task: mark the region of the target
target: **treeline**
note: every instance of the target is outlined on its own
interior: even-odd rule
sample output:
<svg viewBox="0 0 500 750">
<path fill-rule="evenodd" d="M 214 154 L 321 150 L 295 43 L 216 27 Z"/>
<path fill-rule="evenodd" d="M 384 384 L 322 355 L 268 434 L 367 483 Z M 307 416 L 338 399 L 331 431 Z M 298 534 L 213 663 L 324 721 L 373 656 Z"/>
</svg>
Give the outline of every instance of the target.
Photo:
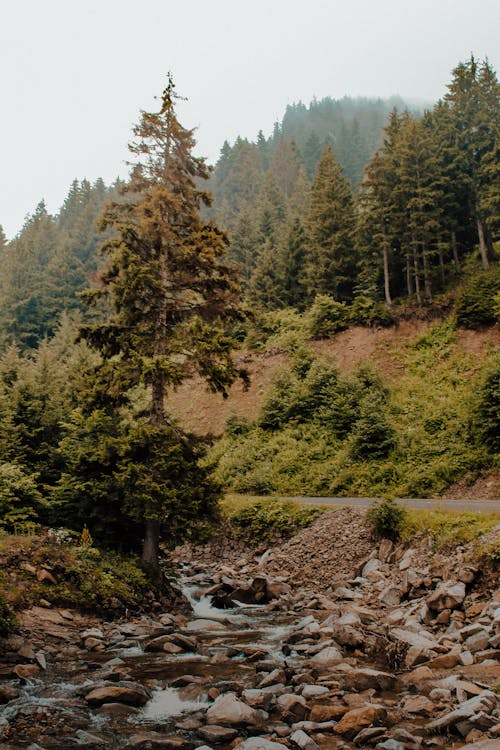
<svg viewBox="0 0 500 750">
<path fill-rule="evenodd" d="M 498 237 L 500 209 L 499 176 L 499 85 L 495 73 L 487 61 L 479 62 L 472 58 L 456 67 L 445 98 L 421 116 L 393 110 L 375 152 L 364 169 L 353 170 L 346 161 L 341 137 L 324 138 L 318 162 L 310 157 L 311 136 L 300 145 L 286 134 L 296 134 L 289 122 L 313 115 L 315 109 L 336 109 L 333 101 L 312 105 L 309 111 L 302 107 L 291 108 L 269 142 L 260 137 L 255 145 L 239 139 L 231 149 L 225 145 L 214 175 L 215 215 L 231 232 L 230 256 L 240 267 L 245 296 L 254 305 L 267 310 L 291 306 L 302 309 L 310 305 L 317 294 L 329 294 L 337 300 L 351 302 L 357 295 L 384 301 L 389 306 L 398 298 L 420 305 L 427 303 L 460 272 L 464 259 L 477 243 L 484 269 L 494 258 L 493 241 Z M 368 153 L 351 143 L 351 157 Z"/>
<path fill-rule="evenodd" d="M 100 178 L 93 184 L 86 180 L 73 182 L 60 212 L 55 217 L 49 214 L 43 201 L 39 203 L 33 215 L 28 216 L 21 231 L 11 243 L 6 242 L 4 233 L 0 230 L 0 344 L 15 342 L 23 348 L 34 348 L 45 336 L 52 337 L 62 313 L 79 310 L 87 314 L 87 308 L 78 295 L 90 282 L 102 263 L 98 250 L 103 241 L 103 236 L 98 227 L 98 221 L 106 202 L 116 197 L 119 183 L 108 188 Z"/>
</svg>

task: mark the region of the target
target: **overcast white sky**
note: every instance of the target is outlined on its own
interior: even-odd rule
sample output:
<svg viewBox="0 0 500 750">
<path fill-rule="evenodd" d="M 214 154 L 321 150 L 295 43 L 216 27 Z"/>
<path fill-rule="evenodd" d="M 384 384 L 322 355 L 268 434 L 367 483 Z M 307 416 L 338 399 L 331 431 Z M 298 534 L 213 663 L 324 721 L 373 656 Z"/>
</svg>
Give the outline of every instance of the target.
<svg viewBox="0 0 500 750">
<path fill-rule="evenodd" d="M 393 94 L 433 101 L 443 95 L 453 67 L 473 53 L 480 58 L 487 56 L 495 69 L 500 72 L 500 3 L 496 0 L 278 0 L 60 0 L 0 0 L 0 222 L 10 238 L 20 229 L 25 217 L 43 197 L 51 213 L 58 211 L 73 179 L 104 177 L 106 183 L 126 174 L 127 143 L 140 111 L 155 109 L 154 96 L 162 93 L 166 70 L 172 70 L 179 92 L 190 99 L 178 109 L 182 124 L 198 128 L 199 153 L 215 162 L 224 139 L 231 141 L 239 134 L 253 139 L 261 127 L 267 135 L 288 104 L 328 96 L 361 95 L 386 97 Z"/>
</svg>

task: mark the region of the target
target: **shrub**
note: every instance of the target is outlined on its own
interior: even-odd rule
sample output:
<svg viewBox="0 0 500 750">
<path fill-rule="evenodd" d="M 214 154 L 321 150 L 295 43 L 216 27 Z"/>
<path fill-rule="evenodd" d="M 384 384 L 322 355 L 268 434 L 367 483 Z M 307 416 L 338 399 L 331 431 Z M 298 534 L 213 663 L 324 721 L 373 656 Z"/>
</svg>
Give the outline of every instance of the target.
<svg viewBox="0 0 500 750">
<path fill-rule="evenodd" d="M 309 525 L 315 520 L 322 511 L 318 508 L 303 507 L 292 501 L 287 501 L 274 498 L 255 502 L 237 511 L 229 517 L 239 536 L 245 536 L 255 543 L 261 542 L 273 532 L 285 537 L 289 537 L 296 533 L 299 529 Z"/>
<path fill-rule="evenodd" d="M 15 619 L 5 600 L 1 593 L 0 595 L 0 637 L 4 637 L 8 635 L 14 630 L 15 626 Z"/>
<path fill-rule="evenodd" d="M 36 520 L 39 512 L 43 505 L 42 497 L 37 488 L 35 475 L 25 473 L 24 469 L 16 463 L 1 463 L 0 468 L 0 525 L 10 529 L 16 525 Z"/>
<path fill-rule="evenodd" d="M 350 453 L 355 460 L 376 459 L 386 458 L 396 446 L 396 436 L 395 431 L 385 415 L 385 406 L 377 395 L 368 395 L 363 402 L 360 417 L 355 426 L 352 438 Z"/>
<path fill-rule="evenodd" d="M 394 324 L 395 319 L 393 314 L 389 308 L 385 304 L 363 295 L 361 295 L 355 298 L 348 311 L 349 321 L 352 323 L 363 326 L 371 326 L 375 325 L 384 326 L 390 326 Z"/>
<path fill-rule="evenodd" d="M 457 322 L 459 326 L 472 329 L 495 324 L 498 319 L 495 298 L 500 292 L 500 265 L 489 270 L 477 273 L 465 283 L 457 299 L 456 312 Z"/>
<path fill-rule="evenodd" d="M 322 294 L 316 296 L 307 316 L 309 334 L 315 338 L 328 338 L 347 327 L 348 319 L 347 308 L 345 304 L 337 301 L 329 295 Z"/>
<path fill-rule="evenodd" d="M 493 452 L 500 452 L 500 356 L 495 361 L 487 371 L 479 386 L 472 410 L 472 430 L 477 442 L 484 444 Z"/>
<path fill-rule="evenodd" d="M 393 541 L 397 541 L 401 535 L 404 523 L 407 513 L 405 509 L 393 500 L 388 498 L 372 504 L 368 512 L 368 520 L 374 533 L 378 536 L 389 539 Z"/>
</svg>

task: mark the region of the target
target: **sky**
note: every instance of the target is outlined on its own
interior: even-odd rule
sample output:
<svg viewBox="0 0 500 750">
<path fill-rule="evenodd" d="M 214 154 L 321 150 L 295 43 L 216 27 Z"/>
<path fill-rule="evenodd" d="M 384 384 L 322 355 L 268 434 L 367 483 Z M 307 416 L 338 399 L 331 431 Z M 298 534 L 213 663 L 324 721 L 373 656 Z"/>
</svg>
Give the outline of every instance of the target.
<svg viewBox="0 0 500 750">
<path fill-rule="evenodd" d="M 0 11 L 0 223 L 9 239 L 15 235 L 42 198 L 52 214 L 58 211 L 73 180 L 102 178 L 108 183 L 127 174 L 127 144 L 141 111 L 155 111 L 169 69 L 173 74 L 178 92 L 189 99 L 178 106 L 178 118 L 185 127 L 197 127 L 198 152 L 214 164 L 225 139 L 232 143 L 237 135 L 254 139 L 260 128 L 268 136 L 275 121 L 281 119 L 287 104 L 324 97 L 401 95 L 405 99 L 434 101 L 444 95 L 453 68 L 472 53 L 480 59 L 486 57 L 500 74 L 500 3 L 496 0 L 257 0 L 47 0 L 1 0 Z"/>
</svg>

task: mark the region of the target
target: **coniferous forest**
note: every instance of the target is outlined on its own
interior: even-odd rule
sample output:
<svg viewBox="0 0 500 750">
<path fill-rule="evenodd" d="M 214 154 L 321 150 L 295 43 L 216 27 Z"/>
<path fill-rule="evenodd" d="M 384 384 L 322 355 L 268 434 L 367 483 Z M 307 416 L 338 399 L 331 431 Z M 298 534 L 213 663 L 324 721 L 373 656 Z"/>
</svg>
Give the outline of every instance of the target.
<svg viewBox="0 0 500 750">
<path fill-rule="evenodd" d="M 177 541 L 214 510 L 224 484 L 251 492 L 302 491 L 349 493 L 439 492 L 461 477 L 494 470 L 498 447 L 500 364 L 491 352 L 469 377 L 453 349 L 453 330 L 492 327 L 500 316 L 498 245 L 500 238 L 500 85 L 490 63 L 472 58 L 456 66 L 443 99 L 426 111 L 410 112 L 402 100 L 329 99 L 289 106 L 271 135 L 225 142 L 213 171 L 194 152 L 194 134 L 177 121 L 174 81 L 168 79 L 159 113 L 143 113 L 133 132 L 131 175 L 112 185 L 75 179 L 59 212 L 51 216 L 42 201 L 11 242 L 0 236 L 0 525 L 8 531 L 30 522 L 81 530 L 86 523 L 95 539 L 106 546 L 141 550 L 145 566 L 156 568 L 160 539 Z M 249 377 L 232 359 L 234 349 L 264 349 L 273 338 L 290 357 L 290 367 L 273 386 L 254 425 L 233 420 L 206 460 L 207 441 L 185 433 L 169 408 L 169 394 L 196 374 L 212 391 L 226 394 L 233 382 Z M 309 347 L 310 340 L 329 339 L 348 326 L 391 326 L 410 318 L 436 320 L 437 325 L 415 349 L 412 366 L 421 374 L 395 395 L 376 371 L 365 369 L 344 377 L 334 366 L 320 361 Z M 420 418 L 414 395 L 422 386 L 425 371 L 441 374 L 431 381 L 436 413 L 421 417 L 427 434 L 411 435 Z M 425 466 L 425 481 L 404 484 L 394 466 L 412 467 Z M 306 446 L 311 467 L 322 464 L 310 483 L 296 470 Z M 268 448 L 264 463 L 275 466 L 264 481 L 257 455 Z M 293 444 L 294 457 L 276 469 Z"/>
</svg>

